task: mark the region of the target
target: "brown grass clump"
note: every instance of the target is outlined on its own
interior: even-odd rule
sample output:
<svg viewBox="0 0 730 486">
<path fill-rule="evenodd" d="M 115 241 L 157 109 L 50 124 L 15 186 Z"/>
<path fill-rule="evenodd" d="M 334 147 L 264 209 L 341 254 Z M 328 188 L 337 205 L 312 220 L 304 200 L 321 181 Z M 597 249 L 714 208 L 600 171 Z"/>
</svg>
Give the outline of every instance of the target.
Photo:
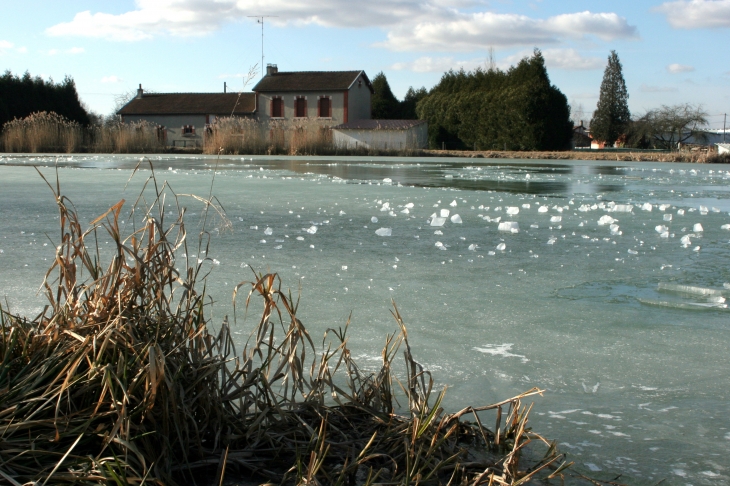
<svg viewBox="0 0 730 486">
<path fill-rule="evenodd" d="M 71 153 L 78 152 L 84 137 L 84 131 L 81 125 L 55 113 L 46 111 L 34 113 L 23 119 L 15 119 L 5 124 L 2 131 L 2 143 L 6 152 L 34 152 Z"/>
<path fill-rule="evenodd" d="M 176 259 L 179 251 L 189 255 L 183 208 L 165 183 L 160 189 L 153 175 L 145 186 L 153 189 L 151 203 L 139 198 L 129 219 L 142 223 L 129 235 L 122 235 L 118 219 L 125 203 L 122 199 L 84 230 L 70 202 L 61 194 L 59 184 L 51 186 L 60 212 L 60 239 L 43 287 L 49 306 L 34 320 L 0 311 L 0 484 L 44 483 L 187 484 L 201 473 L 221 484 L 224 476 L 257 477 L 281 484 L 335 485 L 384 484 L 520 485 L 538 476 L 562 477 L 566 465 L 555 447 L 527 428 L 529 408 L 522 405 L 523 398 L 542 392 L 536 389 L 496 404 L 446 413 L 440 405 L 444 392 L 434 393 L 432 376 L 414 360 L 401 314 L 393 307 L 397 331 L 386 337 L 379 371 L 366 372 L 353 361 L 347 338 L 348 327 L 328 330 L 317 347 L 297 315 L 298 300 L 283 292 L 277 274 L 257 275 L 235 289 L 246 294 L 245 306 L 257 298 L 262 312 L 242 350 L 236 351 L 227 318 L 216 332 L 207 316 L 208 299 L 203 290 L 207 264 Z M 521 452 L 534 440 L 548 445 L 544 459 L 526 465 Z M 95 243 L 98 232 L 106 233 L 114 244 L 106 266 Z M 164 220 L 165 198 L 173 198 L 180 214 L 174 221 Z M 205 223 L 198 239 L 198 254 L 207 249 Z M 486 410 L 495 412 L 493 430 L 483 426 Z M 224 227 L 227 220 L 211 199 L 197 199 L 217 211 Z M 395 365 L 402 353 L 403 369 Z"/>
</svg>

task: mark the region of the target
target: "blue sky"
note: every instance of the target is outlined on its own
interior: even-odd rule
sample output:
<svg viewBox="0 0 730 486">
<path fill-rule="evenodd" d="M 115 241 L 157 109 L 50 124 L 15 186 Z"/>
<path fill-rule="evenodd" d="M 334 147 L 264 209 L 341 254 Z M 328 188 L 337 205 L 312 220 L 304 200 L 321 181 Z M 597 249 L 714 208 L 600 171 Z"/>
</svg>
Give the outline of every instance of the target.
<svg viewBox="0 0 730 486">
<path fill-rule="evenodd" d="M 265 20 L 265 63 L 276 63 L 281 71 L 363 69 L 371 77 L 383 70 L 397 97 L 402 98 L 409 86 L 431 88 L 447 69 L 484 67 L 491 47 L 499 67 L 506 68 L 539 47 L 544 54 L 552 82 L 565 93 L 574 109 L 588 119 L 595 107 L 609 51 L 616 50 L 621 60 L 634 115 L 664 104 L 692 103 L 705 105 L 712 128 L 722 128 L 723 114 L 730 111 L 730 0 L 534 0 L 530 1 L 430 0 L 316 0 L 63 0 L 1 0 L 3 16 L 0 20 L 0 68 L 19 74 L 26 72 L 59 81 L 67 74 L 75 79 L 82 101 L 96 113 L 110 114 L 117 96 L 135 89 L 138 84 L 157 92 L 222 92 L 224 80 L 232 90 L 242 90 L 244 74 L 261 63 L 261 28 L 251 16 L 270 15 Z"/>
</svg>

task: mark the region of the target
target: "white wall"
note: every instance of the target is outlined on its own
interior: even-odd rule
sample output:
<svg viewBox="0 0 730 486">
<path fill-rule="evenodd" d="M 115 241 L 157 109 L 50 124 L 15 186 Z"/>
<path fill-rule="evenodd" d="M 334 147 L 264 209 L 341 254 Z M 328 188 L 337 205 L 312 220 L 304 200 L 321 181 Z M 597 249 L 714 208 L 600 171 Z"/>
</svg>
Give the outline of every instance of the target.
<svg viewBox="0 0 730 486">
<path fill-rule="evenodd" d="M 397 150 L 425 148 L 427 144 L 427 124 L 424 123 L 407 130 L 390 130 L 380 129 L 376 130 L 354 129 L 333 129 L 333 142 L 336 146 L 344 148 L 370 148 L 384 150 Z"/>
</svg>

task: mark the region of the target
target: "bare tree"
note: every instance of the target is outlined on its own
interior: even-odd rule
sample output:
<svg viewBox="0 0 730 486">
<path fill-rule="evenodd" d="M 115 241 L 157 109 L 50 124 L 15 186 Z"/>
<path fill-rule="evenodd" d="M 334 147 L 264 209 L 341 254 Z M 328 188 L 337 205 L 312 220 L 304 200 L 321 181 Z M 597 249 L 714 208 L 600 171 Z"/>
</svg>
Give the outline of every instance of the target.
<svg viewBox="0 0 730 486">
<path fill-rule="evenodd" d="M 643 116 L 633 122 L 631 133 L 631 144 L 636 145 L 647 145 L 665 149 L 673 149 L 691 139 L 698 141 L 706 140 L 707 136 L 700 128 L 707 126 L 707 118 L 708 114 L 701 105 L 694 105 L 688 103 L 669 106 L 664 105 L 657 109 L 647 111 Z"/>
</svg>

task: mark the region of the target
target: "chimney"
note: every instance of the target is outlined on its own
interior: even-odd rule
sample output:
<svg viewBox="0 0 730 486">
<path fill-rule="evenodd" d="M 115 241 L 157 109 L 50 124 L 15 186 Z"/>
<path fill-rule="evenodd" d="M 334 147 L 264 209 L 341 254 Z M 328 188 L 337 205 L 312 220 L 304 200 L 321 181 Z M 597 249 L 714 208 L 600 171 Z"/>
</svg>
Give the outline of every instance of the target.
<svg viewBox="0 0 730 486">
<path fill-rule="evenodd" d="M 228 83 L 224 82 L 224 91 L 222 92 L 227 93 L 227 84 Z"/>
<path fill-rule="evenodd" d="M 143 96 L 143 91 L 142 86 L 143 85 L 139 84 L 139 87 L 137 91 L 137 95 L 136 98 L 141 99 Z"/>
<path fill-rule="evenodd" d="M 278 73 L 278 68 L 276 64 L 267 64 L 266 70 L 266 74 L 267 76 L 272 75 Z"/>
</svg>

